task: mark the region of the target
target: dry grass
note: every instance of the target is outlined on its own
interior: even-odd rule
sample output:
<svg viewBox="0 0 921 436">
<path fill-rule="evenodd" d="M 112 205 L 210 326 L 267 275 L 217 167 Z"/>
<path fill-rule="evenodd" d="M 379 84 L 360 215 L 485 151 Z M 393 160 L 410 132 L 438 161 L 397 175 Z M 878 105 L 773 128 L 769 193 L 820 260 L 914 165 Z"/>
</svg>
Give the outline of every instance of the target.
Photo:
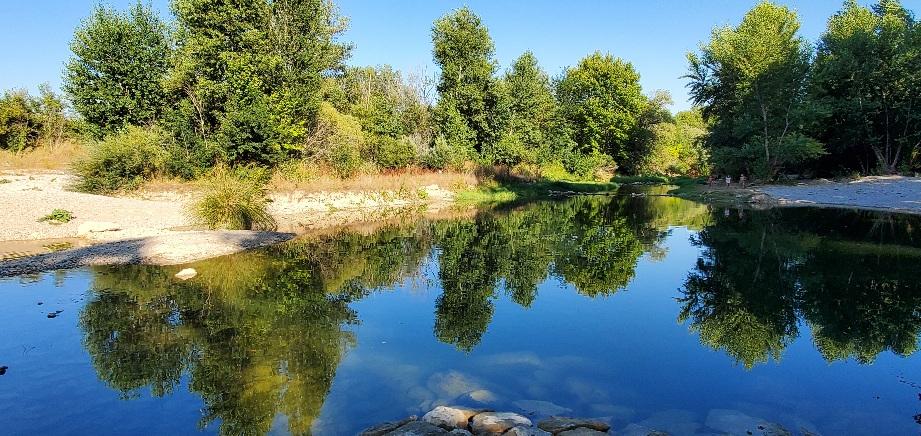
<svg viewBox="0 0 921 436">
<path fill-rule="evenodd" d="M 86 149 L 84 144 L 75 140 L 66 140 L 61 143 L 49 146 L 40 146 L 18 153 L 0 149 L 0 170 L 58 170 L 69 169 L 73 162 L 85 155 Z"/>
<path fill-rule="evenodd" d="M 288 168 L 275 172 L 268 185 L 269 192 L 341 192 L 345 191 L 366 192 L 413 190 L 430 185 L 436 185 L 444 189 L 455 190 L 464 189 L 478 184 L 478 177 L 472 172 L 442 171 L 438 172 L 417 168 L 411 168 L 402 170 L 377 173 L 364 173 L 349 179 L 339 179 L 333 171 L 320 168 L 303 167 L 296 169 Z"/>
</svg>

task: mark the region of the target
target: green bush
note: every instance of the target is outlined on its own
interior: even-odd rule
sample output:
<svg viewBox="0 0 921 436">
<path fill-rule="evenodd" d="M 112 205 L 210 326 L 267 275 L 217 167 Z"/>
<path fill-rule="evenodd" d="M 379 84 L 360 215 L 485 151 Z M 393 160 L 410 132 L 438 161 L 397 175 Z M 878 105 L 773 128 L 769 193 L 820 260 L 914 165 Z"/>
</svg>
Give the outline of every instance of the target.
<svg viewBox="0 0 921 436">
<path fill-rule="evenodd" d="M 395 169 L 404 168 L 415 163 L 417 157 L 414 145 L 407 138 L 394 138 L 387 136 L 380 136 L 375 139 L 372 150 L 375 163 L 382 169 Z"/>
<path fill-rule="evenodd" d="M 421 157 L 421 162 L 425 167 L 436 170 L 441 170 L 450 168 L 457 169 L 461 169 L 470 153 L 462 146 L 451 145 L 444 136 L 438 136 L 429 151 Z"/>
<path fill-rule="evenodd" d="M 88 156 L 75 164 L 75 169 L 80 179 L 77 189 L 88 192 L 108 192 L 136 188 L 144 180 L 163 173 L 171 158 L 170 150 L 174 145 L 171 138 L 157 127 L 143 127 L 131 126 L 116 134 L 110 135 L 90 148 Z"/>
<path fill-rule="evenodd" d="M 340 178 L 351 178 L 358 173 L 363 163 L 362 154 L 366 144 L 365 136 L 360 123 L 356 117 L 341 113 L 329 103 L 323 102 L 320 107 L 314 132 L 305 145 L 303 152 L 304 155 L 329 164 Z"/>
<path fill-rule="evenodd" d="M 580 179 L 590 179 L 594 177 L 595 172 L 606 167 L 615 166 L 611 158 L 604 154 L 596 151 L 588 153 L 584 153 L 577 151 L 567 151 L 563 157 L 563 167 L 570 173 Z"/>
<path fill-rule="evenodd" d="M 264 168 L 257 167 L 230 169 L 220 164 L 202 181 L 203 193 L 202 197 L 191 205 L 190 213 L 196 221 L 213 229 L 254 230 L 273 230 L 277 227 L 275 220 L 266 210 L 267 199 L 265 185 L 268 174 Z"/>
<path fill-rule="evenodd" d="M 69 211 L 64 209 L 54 209 L 50 214 L 43 217 L 38 220 L 38 222 L 49 222 L 53 224 L 62 224 L 70 222 L 74 218 L 73 213 Z"/>
<path fill-rule="evenodd" d="M 65 105 L 62 99 L 52 91 L 46 83 L 39 87 L 40 93 L 37 98 L 22 90 L 6 91 L 0 99 L 0 148 L 17 152 L 45 143 L 51 145 L 61 141 L 70 128 L 73 121 L 67 119 L 64 114 Z"/>
<path fill-rule="evenodd" d="M 358 174 L 362 166 L 363 162 L 360 151 L 355 147 L 347 145 L 343 145 L 332 150 L 328 158 L 329 164 L 340 178 L 345 179 L 354 177 Z"/>
</svg>

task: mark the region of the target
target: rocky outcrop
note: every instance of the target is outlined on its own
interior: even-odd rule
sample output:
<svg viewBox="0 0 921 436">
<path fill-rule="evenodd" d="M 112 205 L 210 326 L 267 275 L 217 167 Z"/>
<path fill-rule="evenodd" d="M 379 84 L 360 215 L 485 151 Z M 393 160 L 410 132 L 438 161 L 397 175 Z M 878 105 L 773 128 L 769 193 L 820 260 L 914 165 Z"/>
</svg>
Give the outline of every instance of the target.
<svg viewBox="0 0 921 436">
<path fill-rule="evenodd" d="M 438 406 L 424 415 L 421 421 L 413 417 L 400 421 L 381 424 L 364 430 L 360 436 L 396 436 L 465 435 L 488 436 L 496 435 L 511 436 L 585 436 L 606 435 L 610 427 L 607 423 L 595 420 L 560 417 L 551 417 L 541 421 L 536 427 L 529 418 L 516 413 L 485 410 L 454 406 Z"/>
</svg>

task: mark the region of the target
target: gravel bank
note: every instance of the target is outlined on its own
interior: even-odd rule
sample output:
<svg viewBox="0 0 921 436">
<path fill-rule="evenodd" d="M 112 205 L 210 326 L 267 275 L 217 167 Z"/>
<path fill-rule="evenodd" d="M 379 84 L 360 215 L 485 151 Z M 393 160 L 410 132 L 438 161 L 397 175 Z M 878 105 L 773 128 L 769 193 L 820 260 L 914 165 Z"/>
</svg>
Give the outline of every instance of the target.
<svg viewBox="0 0 921 436">
<path fill-rule="evenodd" d="M 285 233 L 237 231 L 199 231 L 186 213 L 186 205 L 195 193 L 155 192 L 140 192 L 131 197 L 113 197 L 68 191 L 77 179 L 67 172 L 0 172 L 0 277 L 49 270 L 93 265 L 138 263 L 153 264 L 179 264 L 223 255 L 287 240 L 297 233 L 354 222 L 385 219 L 424 206 L 430 212 L 452 203 L 453 193 L 433 185 L 408 194 L 355 192 L 273 193 L 268 209 Z M 72 211 L 74 219 L 68 223 L 56 224 L 37 221 L 56 209 Z M 52 248 L 63 250 L 49 253 Z"/>
<path fill-rule="evenodd" d="M 201 259 L 226 255 L 245 250 L 282 242 L 295 237 L 290 233 L 242 231 L 187 231 L 136 239 L 116 241 L 56 252 L 4 261 L 0 261 L 0 277 L 20 275 L 52 270 L 97 265 L 141 264 L 170 265 L 186 263 Z"/>
<path fill-rule="evenodd" d="M 772 185 L 760 187 L 754 190 L 767 195 L 783 206 L 825 206 L 846 207 L 916 213 L 921 213 L 921 178 L 894 176 L 873 176 L 847 182 L 818 181 L 790 186 Z"/>
</svg>

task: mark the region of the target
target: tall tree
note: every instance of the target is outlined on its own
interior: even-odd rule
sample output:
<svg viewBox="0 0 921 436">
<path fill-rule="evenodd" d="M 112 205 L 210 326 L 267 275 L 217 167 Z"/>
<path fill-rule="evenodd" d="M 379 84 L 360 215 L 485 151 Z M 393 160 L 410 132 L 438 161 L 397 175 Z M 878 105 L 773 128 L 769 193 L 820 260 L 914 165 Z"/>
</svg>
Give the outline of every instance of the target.
<svg viewBox="0 0 921 436">
<path fill-rule="evenodd" d="M 166 99 L 161 83 L 170 66 L 171 46 L 167 27 L 151 8 L 138 2 L 124 12 L 98 5 L 92 13 L 76 30 L 70 47 L 74 55 L 65 66 L 64 88 L 73 103 L 75 109 L 91 127 L 91 133 L 98 137 L 129 125 L 140 125 L 154 122 L 161 114 Z"/>
<path fill-rule="evenodd" d="M 494 76 L 497 66 L 494 56 L 494 45 L 487 29 L 479 17 L 465 6 L 437 20 L 432 30 L 434 60 L 442 71 L 437 88 L 440 96 L 434 115 L 441 133 L 452 145 L 467 148 L 479 152 L 495 143 L 499 138 L 504 116 L 499 115 L 502 105 L 502 94 Z"/>
<path fill-rule="evenodd" d="M 563 115 L 571 125 L 574 139 L 583 153 L 599 152 L 606 153 L 621 165 L 632 157 L 630 141 L 639 120 L 647 105 L 647 98 L 643 95 L 639 80 L 640 76 L 630 63 L 610 55 L 597 52 L 580 61 L 576 67 L 568 69 L 557 85 L 557 93 Z"/>
<path fill-rule="evenodd" d="M 229 162 L 248 161 L 270 162 L 300 151 L 312 126 L 321 101 L 324 76 L 341 68 L 351 46 L 337 42 L 337 36 L 345 29 L 346 23 L 329 0 L 245 0 L 241 1 L 173 0 L 180 39 L 177 63 L 169 82 L 169 89 L 180 97 L 176 131 L 187 140 L 211 145 Z"/>
<path fill-rule="evenodd" d="M 816 58 L 813 89 L 817 100 L 824 105 L 826 116 L 819 133 L 827 143 L 832 154 L 826 160 L 831 170 L 844 169 L 859 169 L 864 172 L 870 172 L 874 166 L 885 172 L 895 172 L 904 161 L 913 157 L 921 144 L 921 47 L 921 27 L 916 24 L 912 16 L 897 0 L 882 0 L 871 9 L 859 5 L 853 0 L 847 0 L 842 9 L 829 20 L 827 29 L 820 39 Z"/>
<path fill-rule="evenodd" d="M 539 66 L 536 58 L 532 52 L 527 51 L 518 58 L 504 77 L 505 90 L 508 98 L 507 104 L 509 117 L 505 135 L 510 136 L 505 142 L 516 145 L 519 154 L 513 160 L 534 162 L 547 153 L 556 119 L 557 107 L 549 77 Z"/>
<path fill-rule="evenodd" d="M 811 109 L 806 93 L 811 53 L 809 45 L 798 33 L 799 21 L 795 11 L 764 1 L 750 10 L 737 27 L 715 28 L 709 42 L 703 46 L 700 55 L 689 53 L 690 72 L 687 76 L 693 102 L 702 107 L 705 118 L 713 123 L 707 140 L 718 168 L 731 173 L 754 172 L 761 177 L 771 178 L 780 170 L 820 156 L 824 152 L 821 144 L 806 135 Z"/>
</svg>

